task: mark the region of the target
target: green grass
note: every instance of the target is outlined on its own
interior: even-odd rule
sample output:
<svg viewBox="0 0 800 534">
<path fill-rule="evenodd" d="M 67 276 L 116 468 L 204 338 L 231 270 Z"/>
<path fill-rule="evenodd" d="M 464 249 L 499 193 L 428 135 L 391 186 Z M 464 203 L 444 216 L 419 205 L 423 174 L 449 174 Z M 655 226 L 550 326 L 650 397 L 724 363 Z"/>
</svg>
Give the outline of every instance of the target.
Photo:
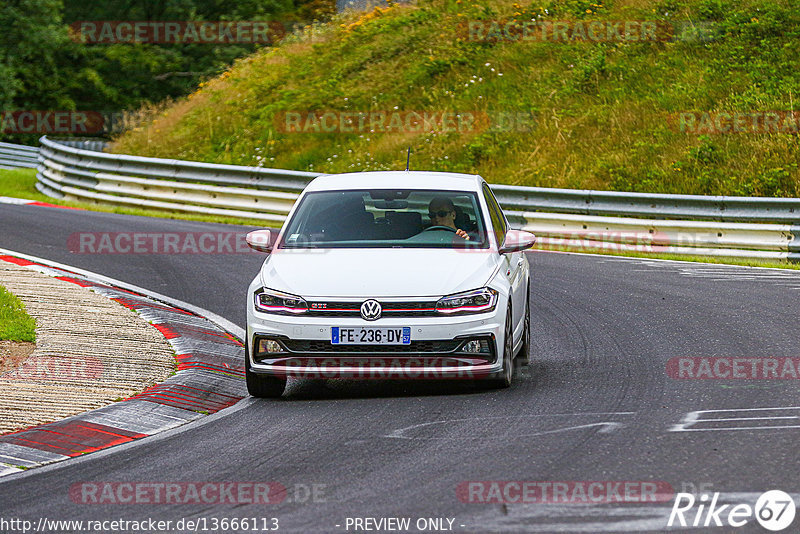
<svg viewBox="0 0 800 534">
<path fill-rule="evenodd" d="M 66 201 L 49 197 L 35 189 L 36 177 L 36 171 L 32 169 L 20 169 L 16 170 L 0 170 L 0 196 L 26 199 L 44 202 L 51 204 L 95 211 L 131 215 L 195 221 L 266 227 L 276 226 L 279 224 L 264 220 L 212 215 L 196 214 L 162 210 L 137 208 L 118 206 L 96 202 L 84 202 Z"/>
<path fill-rule="evenodd" d="M 34 185 L 36 181 L 36 171 L 33 169 L 16 169 L 14 170 L 0 170 L 0 196 L 4 196 L 18 198 L 47 202 L 51 202 L 52 200 L 35 189 Z"/>
<path fill-rule="evenodd" d="M 2 286 L 0 286 L 0 340 L 8 341 L 27 342 L 35 342 L 35 329 L 36 325 L 35 320 L 26 313 L 23 303 L 15 296 L 8 291 Z"/>
<path fill-rule="evenodd" d="M 668 118 L 682 111 L 764 111 L 796 109 L 800 86 L 800 11 L 791 0 L 609 0 L 539 0 L 517 4 L 510 0 L 419 0 L 416 6 L 401 5 L 365 13 L 347 13 L 281 45 L 238 61 L 225 74 L 202 85 L 191 96 L 165 106 L 153 120 L 119 138 L 114 151 L 141 155 L 324 172 L 404 169 L 406 146 L 413 146 L 412 168 L 479 173 L 491 183 L 646 192 L 758 196 L 800 196 L 800 145 L 795 134 L 697 135 L 676 130 Z M 277 126 L 284 111 L 390 111 L 453 111 L 526 114 L 533 120 L 528 131 L 490 130 L 433 134 L 419 133 L 284 133 Z M 476 42 L 463 39 L 459 24 L 465 21 L 507 19 L 532 20 L 645 20 L 689 28 L 671 42 L 556 43 L 552 42 Z M 712 28 L 711 39 L 696 39 L 692 33 L 696 27 Z"/>
</svg>

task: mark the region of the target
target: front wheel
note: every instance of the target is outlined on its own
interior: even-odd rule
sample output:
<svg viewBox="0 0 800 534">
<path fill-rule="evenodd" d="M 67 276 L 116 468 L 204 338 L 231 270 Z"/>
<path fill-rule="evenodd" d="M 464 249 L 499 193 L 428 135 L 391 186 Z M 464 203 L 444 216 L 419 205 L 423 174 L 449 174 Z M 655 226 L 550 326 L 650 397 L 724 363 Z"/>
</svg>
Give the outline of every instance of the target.
<svg viewBox="0 0 800 534">
<path fill-rule="evenodd" d="M 254 397 L 261 398 L 277 398 L 281 397 L 285 389 L 286 383 L 286 379 L 270 376 L 260 375 L 252 371 L 250 367 L 249 349 L 247 343 L 245 346 L 245 374 L 247 389 L 249 394 Z"/>
<path fill-rule="evenodd" d="M 497 376 L 490 379 L 489 382 L 490 387 L 501 389 L 510 387 L 513 381 L 514 369 L 513 338 L 511 305 L 509 305 L 506 316 L 504 331 L 504 338 L 502 354 L 498 356 L 502 358 L 503 365 Z"/>
<path fill-rule="evenodd" d="M 530 323 L 530 283 L 528 283 L 528 288 L 526 298 L 526 303 L 524 321 L 523 340 L 519 351 L 516 358 L 519 365 L 522 366 L 528 366 L 530 359 L 530 348 L 531 344 Z"/>
</svg>

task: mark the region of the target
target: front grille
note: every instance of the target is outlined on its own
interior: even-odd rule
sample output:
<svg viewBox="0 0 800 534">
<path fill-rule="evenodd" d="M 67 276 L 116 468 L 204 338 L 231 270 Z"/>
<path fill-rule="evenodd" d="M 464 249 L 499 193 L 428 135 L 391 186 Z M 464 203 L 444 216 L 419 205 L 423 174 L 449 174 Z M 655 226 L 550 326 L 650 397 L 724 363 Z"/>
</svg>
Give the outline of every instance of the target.
<svg viewBox="0 0 800 534">
<path fill-rule="evenodd" d="M 418 353 L 438 354 L 454 352 L 464 340 L 420 341 L 413 341 L 408 345 L 334 345 L 330 341 L 320 340 L 297 340 L 281 339 L 280 342 L 287 351 L 294 353 L 399 353 L 407 354 Z"/>
<path fill-rule="evenodd" d="M 382 316 L 399 317 L 412 317 L 435 316 L 435 301 L 386 302 L 380 302 L 382 309 Z M 306 315 L 321 317 L 356 317 L 360 316 L 360 308 L 363 302 L 309 302 L 309 308 Z"/>
</svg>

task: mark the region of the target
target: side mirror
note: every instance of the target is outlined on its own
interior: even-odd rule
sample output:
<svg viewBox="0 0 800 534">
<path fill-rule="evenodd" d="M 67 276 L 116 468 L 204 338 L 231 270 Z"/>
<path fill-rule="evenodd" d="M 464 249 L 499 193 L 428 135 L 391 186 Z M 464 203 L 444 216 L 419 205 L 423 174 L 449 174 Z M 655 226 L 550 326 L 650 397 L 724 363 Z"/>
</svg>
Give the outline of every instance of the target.
<svg viewBox="0 0 800 534">
<path fill-rule="evenodd" d="M 246 236 L 246 242 L 251 249 L 258 251 L 267 253 L 271 252 L 273 244 L 272 241 L 272 234 L 270 230 L 258 230 L 248 233 Z"/>
<path fill-rule="evenodd" d="M 508 230 L 504 241 L 499 250 L 500 254 L 515 252 L 525 250 L 531 248 L 534 244 L 536 240 L 536 236 L 532 233 L 520 230 Z"/>
</svg>

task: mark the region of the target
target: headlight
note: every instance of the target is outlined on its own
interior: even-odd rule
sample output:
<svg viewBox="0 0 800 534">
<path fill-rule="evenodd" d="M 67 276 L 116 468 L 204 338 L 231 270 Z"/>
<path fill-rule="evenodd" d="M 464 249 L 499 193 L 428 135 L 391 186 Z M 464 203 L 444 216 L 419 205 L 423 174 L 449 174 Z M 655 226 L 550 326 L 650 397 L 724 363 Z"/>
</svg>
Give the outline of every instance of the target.
<svg viewBox="0 0 800 534">
<path fill-rule="evenodd" d="M 474 290 L 447 296 L 439 300 L 436 305 L 436 312 L 444 314 L 471 314 L 482 313 L 494 310 L 497 302 L 498 291 L 490 288 L 481 288 L 483 289 Z"/>
<path fill-rule="evenodd" d="M 255 293 L 255 306 L 257 310 L 264 312 L 285 315 L 292 315 L 304 313 L 308 310 L 308 306 L 305 300 L 301 297 L 266 288 L 264 288 Z"/>
</svg>

